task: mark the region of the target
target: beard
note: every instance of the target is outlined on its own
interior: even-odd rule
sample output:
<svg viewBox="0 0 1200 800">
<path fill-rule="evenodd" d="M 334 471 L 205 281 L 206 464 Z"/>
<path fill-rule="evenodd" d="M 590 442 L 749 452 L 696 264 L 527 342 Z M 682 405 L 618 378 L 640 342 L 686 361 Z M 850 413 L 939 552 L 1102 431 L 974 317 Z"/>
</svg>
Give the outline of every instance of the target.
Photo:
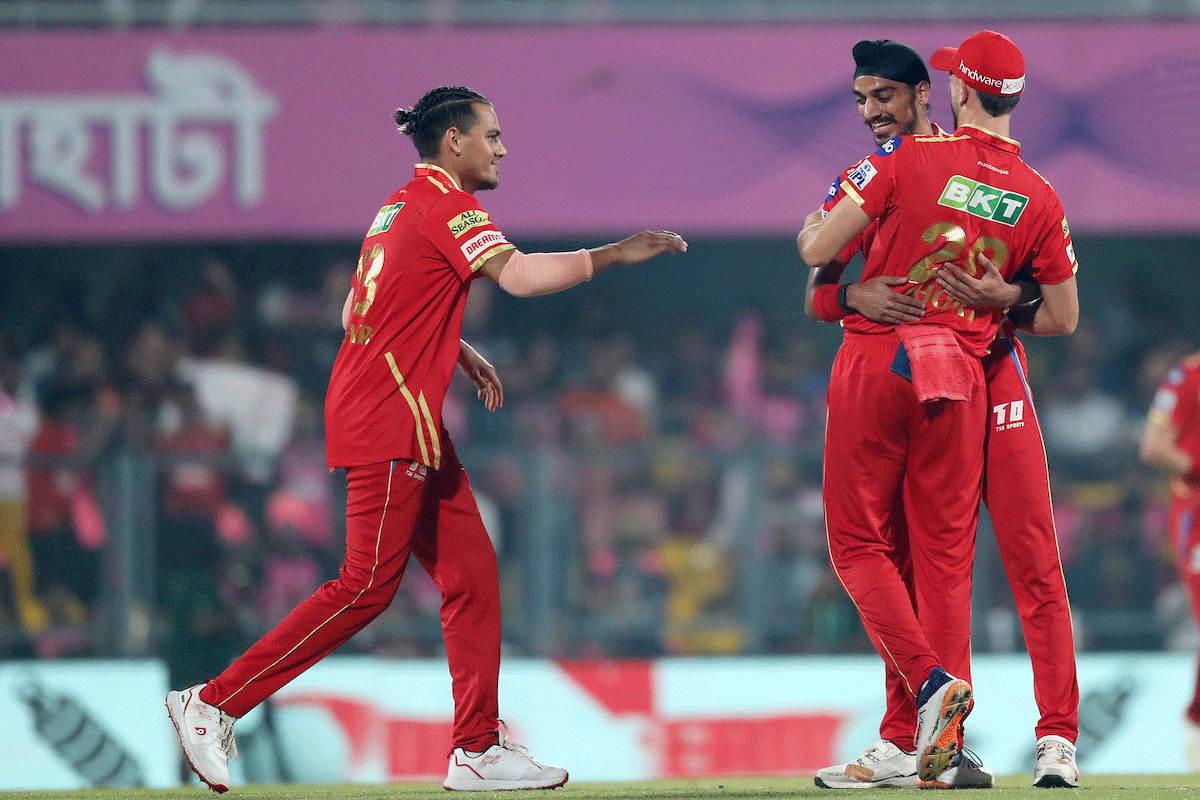
<svg viewBox="0 0 1200 800">
<path fill-rule="evenodd" d="M 917 104 L 915 96 L 908 107 L 909 113 L 909 117 L 907 121 L 897 129 L 896 133 L 881 138 L 881 134 L 875 134 L 877 145 L 881 145 L 893 136 L 902 135 L 910 135 L 915 133 L 918 121 Z M 870 127 L 876 122 L 896 123 L 896 118 L 892 115 L 882 115 L 870 120 L 863 121 Z"/>
<path fill-rule="evenodd" d="M 499 177 L 497 173 L 492 173 L 488 173 L 482 174 L 477 176 L 477 190 L 492 190 L 497 188 L 499 184 Z"/>
<path fill-rule="evenodd" d="M 904 127 L 901 134 L 908 135 L 914 134 L 916 129 L 918 118 L 917 102 L 914 95 L 914 98 L 911 102 L 909 107 L 910 117 L 908 122 Z"/>
</svg>

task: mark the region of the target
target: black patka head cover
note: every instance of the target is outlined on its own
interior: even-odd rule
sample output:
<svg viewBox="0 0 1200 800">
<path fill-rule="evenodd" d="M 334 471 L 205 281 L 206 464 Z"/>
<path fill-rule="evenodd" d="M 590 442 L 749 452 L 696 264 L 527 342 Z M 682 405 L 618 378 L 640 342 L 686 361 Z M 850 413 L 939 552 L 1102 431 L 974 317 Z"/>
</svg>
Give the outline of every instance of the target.
<svg viewBox="0 0 1200 800">
<path fill-rule="evenodd" d="M 890 40 L 862 40 L 852 48 L 852 54 L 856 64 L 855 78 L 866 75 L 878 77 L 914 86 L 922 81 L 929 82 L 930 78 L 925 64 L 919 54 L 909 46 Z"/>
</svg>

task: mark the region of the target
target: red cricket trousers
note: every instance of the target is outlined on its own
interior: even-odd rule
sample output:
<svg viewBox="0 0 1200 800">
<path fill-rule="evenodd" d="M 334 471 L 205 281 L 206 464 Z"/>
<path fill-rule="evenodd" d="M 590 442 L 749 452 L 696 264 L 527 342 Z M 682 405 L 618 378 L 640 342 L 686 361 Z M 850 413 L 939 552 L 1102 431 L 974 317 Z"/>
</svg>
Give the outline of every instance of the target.
<svg viewBox="0 0 1200 800">
<path fill-rule="evenodd" d="M 347 468 L 347 554 L 338 579 L 326 583 L 204 688 L 200 698 L 239 718 L 362 629 L 391 603 L 411 554 L 416 556 L 442 593 L 441 619 L 455 705 L 453 746 L 480 752 L 497 742 L 501 620 L 497 560 L 483 524 L 465 471 L 457 459 L 447 436 L 442 438 L 447 447 L 442 470 L 434 472 L 415 462 L 404 460 Z"/>
<path fill-rule="evenodd" d="M 1015 601 L 1033 671 L 1035 700 L 1040 714 L 1035 736 L 1059 735 L 1073 742 L 1077 739 L 1079 694 L 1076 672 L 1072 621 L 1055 528 L 1044 445 L 1027 380 L 1027 366 L 1023 347 L 1018 339 L 998 339 L 982 362 L 988 396 L 983 495 L 993 526 L 999 551 Z M 906 748 L 916 734 L 916 707 L 902 677 L 890 666 L 886 671 L 887 704 L 879 736 Z M 911 566 L 904 543 L 906 536 L 902 514 L 895 527 L 897 566 L 903 576 L 911 580 Z"/>
<path fill-rule="evenodd" d="M 1035 736 L 1057 735 L 1074 742 L 1078 734 L 1079 689 L 1077 679 L 1072 619 L 1055 526 L 1044 443 L 1027 380 L 1027 365 L 1023 346 L 1016 338 L 998 340 L 983 361 L 988 392 L 987 458 L 982 494 L 994 527 L 997 545 L 1014 598 L 1032 668 L 1035 700 L 1041 716 L 1035 728 Z"/>
<path fill-rule="evenodd" d="M 884 661 L 900 675 L 906 693 L 914 697 L 933 666 L 941 666 L 954 676 L 970 680 L 970 610 L 971 574 L 983 468 L 984 412 L 986 400 L 981 365 L 971 360 L 974 373 L 970 400 L 920 403 L 909 380 L 892 369 L 902 361 L 898 336 L 846 333 L 833 366 L 828 395 L 823 496 L 832 567 L 858 609 L 868 635 Z M 902 507 L 912 563 L 912 581 L 906 581 L 899 568 L 894 522 Z"/>
<path fill-rule="evenodd" d="M 1189 491 L 1186 496 L 1173 495 L 1171 503 L 1170 526 L 1174 559 L 1179 576 L 1187 590 L 1195 619 L 1200 621 L 1200 497 Z M 1198 667 L 1196 684 L 1192 698 L 1185 715 L 1193 724 L 1200 725 L 1200 667 Z"/>
</svg>

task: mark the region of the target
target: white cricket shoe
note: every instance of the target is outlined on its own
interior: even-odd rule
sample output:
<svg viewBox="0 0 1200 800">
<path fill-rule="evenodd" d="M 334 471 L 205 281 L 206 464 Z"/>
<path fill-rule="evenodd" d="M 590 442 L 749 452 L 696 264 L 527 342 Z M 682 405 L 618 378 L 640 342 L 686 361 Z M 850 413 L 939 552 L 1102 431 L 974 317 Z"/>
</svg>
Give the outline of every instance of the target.
<svg viewBox="0 0 1200 800">
<path fill-rule="evenodd" d="M 890 741 L 880 740 L 868 748 L 853 761 L 820 769 L 813 780 L 816 786 L 829 789 L 858 788 L 870 788 L 887 786 L 910 787 L 917 785 L 916 753 L 906 752 Z"/>
<path fill-rule="evenodd" d="M 1185 715 L 1183 722 L 1184 728 L 1184 734 L 1185 752 L 1189 765 L 1193 771 L 1200 771 L 1200 726 L 1193 722 Z"/>
<path fill-rule="evenodd" d="M 1079 773 L 1076 763 L 1076 746 L 1065 738 L 1054 735 L 1047 735 L 1038 739 L 1036 746 L 1036 760 L 1033 786 L 1045 788 L 1076 788 L 1079 784 Z"/>
<path fill-rule="evenodd" d="M 218 793 L 225 793 L 231 786 L 228 761 L 235 760 L 238 756 L 233 727 L 236 719 L 218 708 L 200 700 L 199 694 L 206 684 L 201 684 L 185 690 L 169 692 L 166 697 L 166 705 L 170 718 L 178 733 L 184 754 L 193 770 L 205 784 Z"/>
<path fill-rule="evenodd" d="M 499 743 L 480 753 L 470 753 L 461 748 L 455 748 L 450 757 L 447 777 L 443 785 L 446 790 L 471 791 L 553 789 L 564 785 L 568 779 L 567 770 L 561 767 L 546 765 L 529 756 L 526 748 L 509 740 L 505 734 L 505 729 L 502 723 L 498 733 Z"/>
<path fill-rule="evenodd" d="M 988 789 L 994 787 L 995 780 L 994 771 L 982 765 L 977 758 L 964 749 L 958 755 L 950 767 L 935 779 L 930 781 L 922 780 L 916 784 L 920 789 Z"/>
<path fill-rule="evenodd" d="M 934 781 L 954 764 L 960 750 L 960 733 L 963 722 L 974 706 L 971 684 L 951 676 L 939 667 L 935 667 L 922 685 L 917 697 L 918 713 L 918 729 L 916 747 L 916 754 L 919 779 L 925 781 Z"/>
</svg>

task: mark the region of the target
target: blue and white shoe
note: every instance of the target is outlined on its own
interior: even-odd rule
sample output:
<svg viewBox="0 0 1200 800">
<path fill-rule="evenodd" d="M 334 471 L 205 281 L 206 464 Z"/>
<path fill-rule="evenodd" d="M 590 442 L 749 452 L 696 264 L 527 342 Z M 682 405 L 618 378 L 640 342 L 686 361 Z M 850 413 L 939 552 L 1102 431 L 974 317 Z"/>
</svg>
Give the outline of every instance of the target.
<svg viewBox="0 0 1200 800">
<path fill-rule="evenodd" d="M 953 677 L 939 667 L 935 667 L 922 685 L 917 697 L 918 713 L 918 728 L 916 744 L 918 775 L 921 781 L 936 782 L 941 775 L 953 766 L 960 751 L 961 727 L 973 707 L 973 693 L 969 683 Z"/>
</svg>

